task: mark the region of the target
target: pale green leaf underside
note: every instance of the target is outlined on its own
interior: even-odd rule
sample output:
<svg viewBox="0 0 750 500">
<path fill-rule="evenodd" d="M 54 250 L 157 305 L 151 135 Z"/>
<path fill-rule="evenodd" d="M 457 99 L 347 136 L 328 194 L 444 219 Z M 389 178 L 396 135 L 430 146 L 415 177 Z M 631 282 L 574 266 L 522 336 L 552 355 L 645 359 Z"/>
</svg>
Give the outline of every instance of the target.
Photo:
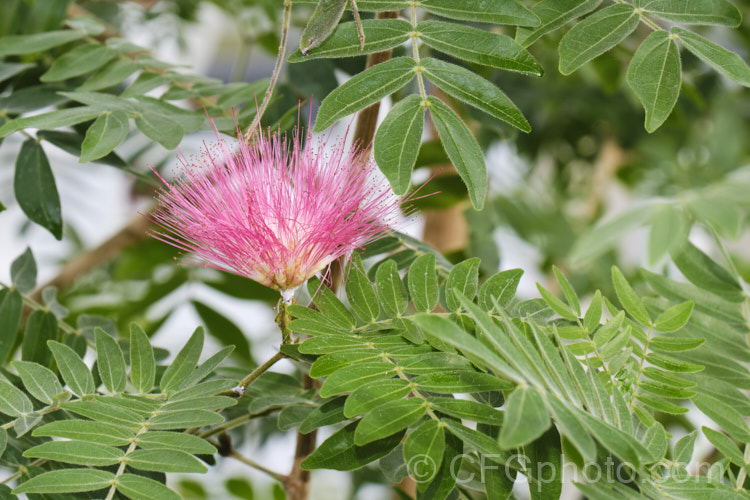
<svg viewBox="0 0 750 500">
<path fill-rule="evenodd" d="M 723 25 L 733 27 L 739 26 L 742 20 L 742 16 L 739 10 L 728 0 L 638 0 L 635 5 L 645 10 L 646 15 L 651 15 L 672 21 L 688 24 L 706 24 Z"/>
<path fill-rule="evenodd" d="M 658 31 L 651 34 L 641 45 L 635 54 L 628 68 L 627 79 L 628 83 L 641 101 L 646 111 L 645 127 L 648 132 L 653 132 L 661 126 L 670 114 L 676 103 L 679 96 L 682 78 L 681 73 L 681 63 L 678 48 L 671 35 L 664 31 Z"/>
<path fill-rule="evenodd" d="M 428 100 L 430 112 L 446 153 L 458 172 L 467 187 L 472 204 L 478 211 L 483 208 L 487 189 L 487 173 L 482 151 L 474 137 L 467 127 L 454 111 L 437 98 L 430 96 Z"/>
<path fill-rule="evenodd" d="M 631 5 L 623 4 L 616 4 L 595 13 L 573 27 L 562 39 L 559 47 L 560 57 L 559 69 L 562 74 L 569 75 L 585 63 L 604 53 L 619 43 L 635 30 L 639 23 L 640 19 Z"/>
<path fill-rule="evenodd" d="M 412 95 L 398 102 L 388 114 L 378 129 L 374 141 L 374 158 L 379 168 L 389 181 L 394 192 L 398 195 L 404 195 L 408 189 L 410 184 L 412 171 L 416 161 L 422 137 L 425 110 L 420 96 Z"/>
<path fill-rule="evenodd" d="M 495 24 L 507 24 L 521 26 L 535 26 L 539 25 L 539 19 L 528 9 L 517 0 L 492 1 L 488 2 L 484 0 L 422 0 L 418 5 L 430 13 L 453 19 Z"/>
<path fill-rule="evenodd" d="M 362 27 L 365 37 L 364 49 L 362 48 L 354 21 L 339 24 L 327 39 L 317 47 L 304 54 L 299 49 L 288 58 L 288 62 L 295 63 L 320 58 L 352 57 L 385 50 L 398 46 L 409 39 L 409 33 L 412 29 L 411 24 L 404 20 L 398 19 L 385 19 L 381 20 L 362 20 Z"/>
<path fill-rule="evenodd" d="M 415 75 L 414 69 L 417 63 L 411 58 L 399 57 L 374 66 L 355 76 L 329 94 L 322 103 L 316 121 L 314 131 L 319 132 L 325 130 L 339 119 L 379 101 L 407 84 Z"/>
<path fill-rule="evenodd" d="M 530 45 L 545 34 L 552 32 L 566 24 L 568 22 L 593 10 L 601 4 L 602 0 L 587 0 L 582 2 L 581 0 L 543 0 L 535 5 L 531 10 L 540 20 L 540 24 L 535 28 L 519 28 L 516 33 L 516 41 L 526 47 Z"/>
<path fill-rule="evenodd" d="M 501 34 L 494 33 L 463 25 L 439 21 L 424 21 L 417 26 L 418 35 L 425 43 L 433 48 L 458 58 L 475 63 L 537 76 L 543 75 L 543 69 L 532 56 L 519 44 L 511 38 Z"/>
<path fill-rule="evenodd" d="M 750 68 L 746 62 L 738 55 L 699 35 L 679 27 L 674 27 L 671 32 L 678 37 L 678 41 L 683 45 L 692 53 L 704 62 L 716 70 L 737 83 L 750 88 Z"/>
</svg>

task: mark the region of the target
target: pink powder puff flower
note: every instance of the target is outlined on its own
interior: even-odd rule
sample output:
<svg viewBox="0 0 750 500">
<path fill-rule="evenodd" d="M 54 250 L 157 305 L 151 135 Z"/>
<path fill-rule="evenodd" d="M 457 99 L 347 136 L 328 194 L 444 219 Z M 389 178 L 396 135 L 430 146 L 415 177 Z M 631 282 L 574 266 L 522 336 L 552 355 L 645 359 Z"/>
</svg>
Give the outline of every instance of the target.
<svg viewBox="0 0 750 500">
<path fill-rule="evenodd" d="M 243 276 L 280 291 L 285 301 L 290 301 L 296 288 L 341 256 L 349 257 L 352 251 L 367 244 L 386 232 L 400 217 L 400 200 L 391 192 L 387 183 L 373 178 L 374 164 L 368 152 L 355 146 L 348 152 L 343 141 L 315 146 L 309 133 L 302 147 L 299 130 L 294 132 L 291 139 L 277 133 L 259 134 L 253 143 L 240 139 L 234 151 L 222 140 L 214 126 L 219 141 L 211 152 L 205 145 L 202 154 L 202 165 L 188 162 L 184 156 L 180 158 L 182 177 L 170 184 L 160 177 L 165 186 L 158 194 L 159 208 L 149 217 L 162 229 L 150 235 L 190 254 L 185 263 L 225 270 Z"/>
</svg>

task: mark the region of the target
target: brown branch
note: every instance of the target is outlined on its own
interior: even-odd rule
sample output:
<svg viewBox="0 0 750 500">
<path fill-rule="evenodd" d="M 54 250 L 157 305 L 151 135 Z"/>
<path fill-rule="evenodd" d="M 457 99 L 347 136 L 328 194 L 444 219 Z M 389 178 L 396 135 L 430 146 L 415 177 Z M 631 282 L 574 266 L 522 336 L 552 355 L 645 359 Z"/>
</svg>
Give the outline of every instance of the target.
<svg viewBox="0 0 750 500">
<path fill-rule="evenodd" d="M 58 275 L 48 282 L 36 289 L 30 296 L 34 301 L 42 302 L 42 290 L 47 287 L 54 286 L 60 290 L 67 288 L 73 284 L 77 278 L 84 275 L 115 256 L 123 249 L 145 239 L 150 222 L 146 217 L 138 216 L 122 229 L 95 248 L 85 251 L 63 266 Z"/>
<path fill-rule="evenodd" d="M 354 144 L 358 144 L 364 148 L 370 148 L 375 135 L 380 106 L 380 100 L 359 112 L 355 126 L 353 140 Z M 330 278 L 330 287 L 335 293 L 340 286 L 343 274 L 343 260 L 340 259 L 333 262 L 329 267 L 327 274 Z M 366 69 L 386 61 L 390 59 L 393 51 L 389 49 L 381 52 L 373 53 L 368 55 L 366 65 Z M 376 13 L 376 19 L 394 19 L 398 18 L 398 11 L 386 11 Z"/>
<path fill-rule="evenodd" d="M 303 434 L 298 431 L 296 445 L 294 463 L 291 471 L 285 484 L 287 491 L 287 496 L 288 500 L 307 500 L 309 493 L 310 471 L 302 469 L 300 465 L 315 449 L 317 434 L 317 429 L 307 434 Z M 306 374 L 303 377 L 303 387 L 305 390 L 310 389 L 314 386 L 314 380 Z"/>
</svg>

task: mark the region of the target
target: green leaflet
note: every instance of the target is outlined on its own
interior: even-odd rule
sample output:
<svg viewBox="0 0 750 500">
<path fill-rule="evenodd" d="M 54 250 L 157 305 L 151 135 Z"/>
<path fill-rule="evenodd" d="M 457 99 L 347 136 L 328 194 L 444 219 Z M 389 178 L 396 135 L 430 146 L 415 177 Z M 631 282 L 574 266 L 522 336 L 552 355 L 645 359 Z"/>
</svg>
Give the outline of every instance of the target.
<svg viewBox="0 0 750 500">
<path fill-rule="evenodd" d="M 13 494 L 32 493 L 74 493 L 79 492 L 94 491 L 108 487 L 115 476 L 110 472 L 85 468 L 87 469 L 66 469 L 46 472 L 36 476 L 20 484 L 17 488 L 13 490 Z"/>
<path fill-rule="evenodd" d="M 492 276 L 483 283 L 479 290 L 478 297 L 478 302 L 481 307 L 488 311 L 494 310 L 496 304 L 502 307 L 506 307 L 510 304 L 514 297 L 521 278 L 524 272 L 522 269 L 512 269 L 499 272 Z"/>
<path fill-rule="evenodd" d="M 618 268 L 613 266 L 612 269 L 612 279 L 618 299 L 628 313 L 641 324 L 645 326 L 651 325 L 651 319 L 641 300 L 632 288 L 622 273 Z"/>
<path fill-rule="evenodd" d="M 37 269 L 36 262 L 30 248 L 27 247 L 25 251 L 14 260 L 11 265 L 11 282 L 19 292 L 24 293 L 31 292 L 36 285 L 37 273 Z"/>
<path fill-rule="evenodd" d="M 63 379 L 73 392 L 80 397 L 94 393 L 95 387 L 94 380 L 90 370 L 74 350 L 64 344 L 50 340 L 47 344 L 53 355 Z"/>
<path fill-rule="evenodd" d="M 308 433 L 320 427 L 336 424 L 346 419 L 344 412 L 344 408 L 347 397 L 342 396 L 327 401 L 314 409 L 297 425 L 300 433 Z"/>
<path fill-rule="evenodd" d="M 402 379 L 388 379 L 368 383 L 354 390 L 347 398 L 344 407 L 344 414 L 348 419 L 368 412 L 377 407 L 387 402 L 405 397 L 411 390 L 407 381 Z"/>
<path fill-rule="evenodd" d="M 41 458 L 78 465 L 97 466 L 104 466 L 113 465 L 119 463 L 121 458 L 125 456 L 124 452 L 120 449 L 102 444 L 78 441 L 51 441 L 31 448 L 24 452 L 24 456 L 31 458 Z"/>
<path fill-rule="evenodd" d="M 110 112 L 106 112 L 99 117 L 88 129 L 81 147 L 81 155 L 79 162 L 84 163 L 101 158 L 109 154 L 114 148 L 118 146 L 128 137 L 130 130 L 127 114 L 122 111 L 117 110 Z"/>
<path fill-rule="evenodd" d="M 457 422 L 451 419 L 443 419 L 442 422 L 451 433 L 463 441 L 466 446 L 477 451 L 481 454 L 484 454 L 487 461 L 505 464 L 510 454 L 502 449 L 499 445 L 497 441 L 481 431 L 468 428 Z"/>
<path fill-rule="evenodd" d="M 17 336 L 22 309 L 22 298 L 18 290 L 9 290 L 4 295 L 0 293 L 0 331 L 5 332 L 0 338 L 0 361 L 4 362 L 14 347 Z M 55 323 L 55 331 L 57 326 Z"/>
<path fill-rule="evenodd" d="M 363 49 L 357 32 L 356 23 L 348 22 L 338 24 L 330 35 L 324 41 L 313 48 L 309 47 L 305 53 L 300 49 L 287 58 L 289 63 L 296 63 L 318 58 L 352 57 L 393 48 L 409 40 L 409 33 L 412 29 L 411 24 L 401 19 L 385 19 L 371 20 L 362 20 L 362 28 L 365 35 L 365 43 Z"/>
<path fill-rule="evenodd" d="M 703 37 L 702 36 L 679 27 L 673 27 L 670 32 L 678 37 L 678 41 L 690 51 L 704 62 L 735 82 L 746 87 L 750 87 L 750 68 L 744 60 L 738 55 Z"/>
<path fill-rule="evenodd" d="M 378 267 L 376 274 L 376 287 L 379 298 L 385 312 L 391 317 L 398 317 L 405 312 L 408 304 L 408 298 L 406 290 L 397 270 L 396 261 L 389 260 Z"/>
<path fill-rule="evenodd" d="M 411 475 L 418 480 L 419 485 L 427 483 L 435 477 L 442 462 L 446 444 L 444 426 L 438 420 L 428 420 L 415 429 L 407 438 L 403 447 L 404 460 Z"/>
<path fill-rule="evenodd" d="M 107 445 L 121 446 L 128 445 L 135 434 L 127 429 L 111 424 L 89 420 L 76 420 L 63 420 L 51 422 L 35 429 L 32 434 L 35 436 L 52 436 L 59 437 L 81 441 L 85 441 Z"/>
<path fill-rule="evenodd" d="M 34 67 L 34 64 L 30 63 L 12 63 L 0 62 L 0 82 L 2 82 L 13 77 L 18 74 L 23 72 L 30 68 Z"/>
<path fill-rule="evenodd" d="M 375 408 L 360 421 L 354 436 L 355 443 L 359 446 L 365 445 L 377 440 L 383 439 L 394 434 L 419 421 L 424 415 L 426 411 L 426 403 L 419 398 L 408 398 L 391 401 Z"/>
<path fill-rule="evenodd" d="M 172 363 L 167 368 L 160 381 L 160 387 L 163 393 L 167 393 L 182 389 L 189 376 L 196 366 L 203 348 L 204 336 L 204 328 L 198 327 L 191 336 L 189 340 L 177 355 Z"/>
<path fill-rule="evenodd" d="M 309 293 L 313 298 L 314 303 L 317 309 L 325 315 L 325 322 L 332 323 L 337 327 L 349 332 L 356 326 L 356 319 L 330 288 L 323 284 L 316 278 L 308 279 L 307 288 Z"/>
<path fill-rule="evenodd" d="M 35 128 L 41 130 L 50 130 L 73 125 L 95 119 L 101 114 L 101 110 L 95 108 L 91 106 L 80 106 L 78 107 L 62 109 L 26 117 L 16 118 L 5 123 L 0 129 L 0 138 L 4 137 L 14 132 L 27 128 Z"/>
<path fill-rule="evenodd" d="M 543 69 L 537 62 L 532 55 L 510 37 L 458 24 L 439 21 L 423 21 L 417 27 L 418 36 L 428 45 L 436 49 L 458 58 L 475 63 L 542 77 Z"/>
<path fill-rule="evenodd" d="M 436 307 L 438 302 L 439 290 L 435 266 L 435 255 L 431 253 L 427 253 L 417 258 L 411 265 L 408 276 L 408 285 L 411 299 L 415 307 L 418 311 L 427 312 L 431 311 Z"/>
<path fill-rule="evenodd" d="M 470 131 L 458 115 L 449 107 L 437 98 L 430 96 L 427 100 L 430 112 L 446 153 L 466 185 L 473 207 L 477 210 L 481 210 L 484 206 L 487 188 L 487 173 L 483 153 L 476 140 Z"/>
<path fill-rule="evenodd" d="M 38 400 L 47 404 L 52 404 L 54 397 L 64 391 L 56 375 L 49 369 L 39 364 L 25 361 L 14 361 L 10 364 L 15 368 L 22 380 L 27 391 Z"/>
<path fill-rule="evenodd" d="M 628 83 L 641 101 L 646 111 L 645 127 L 648 132 L 652 132 L 659 128 L 671 113 L 678 99 L 682 81 L 680 56 L 676 43 L 670 34 L 665 31 L 655 31 L 644 41 L 636 52 L 628 68 L 627 79 Z"/>
<path fill-rule="evenodd" d="M 565 303 L 543 287 L 537 282 L 537 288 L 544 301 L 548 304 L 553 311 L 563 318 L 568 320 L 574 322 L 578 319 L 578 315 L 569 308 Z"/>
<path fill-rule="evenodd" d="M 472 370 L 472 366 L 470 362 L 463 357 L 458 355 L 446 352 L 431 352 L 406 358 L 399 361 L 399 365 L 405 373 L 417 375 L 433 374 L 439 371 Z"/>
<path fill-rule="evenodd" d="M 188 454 L 177 450 L 161 449 L 141 449 L 128 453 L 127 458 L 128 466 L 142 470 L 160 472 L 207 473 L 207 468 L 195 458 Z"/>
<path fill-rule="evenodd" d="M 117 491 L 132 499 L 149 500 L 180 500 L 182 497 L 161 483 L 151 478 L 125 473 L 118 478 Z"/>
<path fill-rule="evenodd" d="M 135 123 L 137 127 L 142 133 L 160 144 L 166 149 L 170 150 L 176 148 L 182 139 L 184 131 L 179 122 L 171 118 L 152 111 L 144 111 L 135 116 Z"/>
<path fill-rule="evenodd" d="M 399 195 L 404 195 L 410 186 L 411 176 L 417 157 L 421 141 L 424 124 L 425 107 L 420 96 L 412 95 L 401 100 L 393 107 L 377 130 L 374 141 L 374 157 L 379 168 L 389 181 L 394 192 Z"/>
<path fill-rule="evenodd" d="M 77 90 L 80 91 L 95 91 L 105 89 L 121 83 L 137 70 L 141 68 L 141 65 L 129 59 L 115 59 L 99 69 L 84 82 Z"/>
<path fill-rule="evenodd" d="M 363 322 L 371 322 L 377 320 L 380 314 L 380 308 L 375 291 L 366 274 L 359 255 L 355 255 L 352 259 L 352 263 L 348 271 L 348 278 L 346 282 L 346 294 L 350 305 L 352 309 Z"/>
<path fill-rule="evenodd" d="M 690 433 L 682 437 L 675 445 L 673 454 L 675 462 L 679 463 L 688 464 L 691 460 L 694 451 L 694 447 L 698 432 L 696 429 Z"/>
<path fill-rule="evenodd" d="M 412 58 L 398 57 L 372 67 L 358 74 L 330 93 L 322 102 L 313 131 L 319 132 L 325 130 L 339 119 L 379 101 L 407 84 L 415 75 L 414 71 L 416 64 Z"/>
<path fill-rule="evenodd" d="M 456 468 L 453 470 L 459 470 L 462 464 L 464 456 L 464 445 L 461 439 L 457 437 L 452 433 L 447 433 L 445 436 L 445 448 L 442 463 L 438 464 L 439 468 L 435 478 L 427 484 L 421 498 L 439 500 L 444 500 L 455 491 L 454 487 L 457 479 L 456 474 L 451 473 L 451 468 Z M 412 467 L 412 473 L 416 472 L 416 468 Z M 418 487 L 423 485 L 419 484 Z"/>
<path fill-rule="evenodd" d="M 56 318 L 52 312 L 38 310 L 32 312 L 27 321 L 25 330 L 24 331 L 21 356 L 24 361 L 32 361 L 44 365 L 48 364 L 51 357 L 51 352 L 46 346 L 48 341 L 56 338 L 58 331 L 58 323 Z"/>
<path fill-rule="evenodd" d="M 570 283 L 561 271 L 557 267 L 553 265 L 553 272 L 569 305 L 577 317 L 580 316 L 581 312 L 579 301 L 576 293 Z"/>
<path fill-rule="evenodd" d="M 563 468 L 561 436 L 554 427 L 552 427 L 538 439 L 524 447 L 524 451 L 529 459 L 526 466 L 529 482 L 529 490 L 532 500 L 555 500 L 561 497 L 563 485 Z"/>
<path fill-rule="evenodd" d="M 567 75 L 572 73 L 585 63 L 609 50 L 623 40 L 637 28 L 640 19 L 631 5 L 623 4 L 616 4 L 599 11 L 574 26 L 561 40 L 559 49 L 560 55 L 559 69 L 562 74 Z"/>
<path fill-rule="evenodd" d="M 318 357 L 312 365 L 310 369 L 309 375 L 314 378 L 318 378 L 327 376 L 339 369 L 353 364 L 365 362 L 374 362 L 382 359 L 382 353 L 374 349 L 366 349 L 343 352 L 335 352 Z"/>
<path fill-rule="evenodd" d="M 135 388 L 140 393 L 149 393 L 154 385 L 156 368 L 153 349 L 147 336 L 143 330 L 136 324 L 132 323 L 130 327 L 130 375 L 131 381 Z"/>
<path fill-rule="evenodd" d="M 544 399 L 550 414 L 556 425 L 560 433 L 570 441 L 581 455 L 587 461 L 594 461 L 597 456 L 597 451 L 596 444 L 582 422 L 573 411 L 568 408 L 566 403 L 556 398 L 556 396 L 550 395 L 546 395 Z"/>
<path fill-rule="evenodd" d="M 97 363 L 98 369 L 102 382 L 108 391 L 115 393 L 124 391 L 126 384 L 126 376 L 127 372 L 123 354 L 116 340 L 100 328 L 95 328 L 95 335 L 97 355 Z"/>
<path fill-rule="evenodd" d="M 86 33 L 74 30 L 62 30 L 58 31 L 51 31 L 29 35 L 21 35 L 5 36 L 0 39 L 0 57 L 12 55 L 21 55 L 44 51 L 70 42 L 85 37 Z"/>
<path fill-rule="evenodd" d="M 143 415 L 127 409 L 118 407 L 100 402 L 88 401 L 75 401 L 61 404 L 61 407 L 74 413 L 94 420 L 113 424 L 133 430 L 137 430 L 146 419 Z"/>
<path fill-rule="evenodd" d="M 57 58 L 48 71 L 41 75 L 40 80 L 43 82 L 50 82 L 59 81 L 78 76 L 91 72 L 97 69 L 113 59 L 117 56 L 117 52 L 105 45 L 99 44 L 89 44 L 80 46 L 67 52 L 58 58 Z"/>
<path fill-rule="evenodd" d="M 643 9 L 645 13 L 675 22 L 689 24 L 712 24 L 738 27 L 743 19 L 739 10 L 729 0 L 706 0 L 694 1 L 672 0 L 637 0 L 634 5 Z"/>
<path fill-rule="evenodd" d="M 742 289 L 736 278 L 726 269 L 715 262 L 703 252 L 689 242 L 678 251 L 672 254 L 673 261 L 688 280 L 703 290 L 719 296 L 728 302 L 740 303 L 745 299 Z"/>
<path fill-rule="evenodd" d="M 572 20 L 594 10 L 600 4 L 602 0 L 542 0 L 533 6 L 531 10 L 540 20 L 540 24 L 535 28 L 519 28 L 516 33 L 516 41 L 526 47 L 530 45 L 545 34 L 556 30 Z"/>
<path fill-rule="evenodd" d="M 521 26 L 535 26 L 539 25 L 539 19 L 528 9 L 517 0 L 510 0 L 487 2 L 480 0 L 422 0 L 419 5 L 427 11 L 437 15 L 453 19 L 495 24 L 507 24 Z"/>
<path fill-rule="evenodd" d="M 33 406 L 31 400 L 18 388 L 3 380 L 0 380 L 0 413 L 13 417 L 17 417 L 33 411 Z"/>
<path fill-rule="evenodd" d="M 496 426 L 502 426 L 504 419 L 504 412 L 490 407 L 488 405 L 469 400 L 457 399 L 450 397 L 429 397 L 428 402 L 431 409 L 448 415 L 453 417 Z"/>
<path fill-rule="evenodd" d="M 688 321 L 693 310 L 694 303 L 689 301 L 672 307 L 668 309 L 658 316 L 654 322 L 655 329 L 660 332 L 667 333 L 681 329 Z"/>
<path fill-rule="evenodd" d="M 745 443 L 750 442 L 750 428 L 742 415 L 728 404 L 718 398 L 707 394 L 701 393 L 692 398 L 693 403 L 706 415 L 719 425 L 724 431 L 737 440 Z"/>
<path fill-rule="evenodd" d="M 722 433 L 704 426 L 702 430 L 707 439 L 726 457 L 730 459 L 732 462 L 741 467 L 747 466 L 742 452 L 732 440 L 732 439 Z"/>
<path fill-rule="evenodd" d="M 520 385 L 512 392 L 505 403 L 505 417 L 499 440 L 500 445 L 505 449 L 516 448 L 531 442 L 543 434 L 551 424 L 547 410 L 540 392 L 536 388 Z"/>
<path fill-rule="evenodd" d="M 466 370 L 452 370 L 448 371 L 439 371 L 418 376 L 411 380 L 420 389 L 428 392 L 442 394 L 469 393 L 512 389 L 512 385 L 492 375 Z"/>
<path fill-rule="evenodd" d="M 690 224 L 683 209 L 673 204 L 665 204 L 652 215 L 650 219 L 649 244 L 648 251 L 650 264 L 656 264 L 664 254 L 678 250 L 687 242 L 688 233 L 690 228 Z"/>
<path fill-rule="evenodd" d="M 427 314 L 417 314 L 415 318 L 416 323 L 426 331 L 449 345 L 458 349 L 466 355 L 482 361 L 497 373 L 513 381 L 523 380 L 521 376 L 501 358 L 491 350 L 487 349 L 485 345 L 450 320 Z"/>
<path fill-rule="evenodd" d="M 603 302 L 601 292 L 597 290 L 594 295 L 589 307 L 584 316 L 583 323 L 585 330 L 590 333 L 594 331 L 600 324 Z"/>
<path fill-rule="evenodd" d="M 49 230 L 59 241 L 62 237 L 63 228 L 60 201 L 54 177 L 45 153 L 40 144 L 32 139 L 28 139 L 23 144 L 16 160 L 14 179 L 14 193 L 21 208 L 30 220 Z M 2 128 L 8 127 L 11 121 Z"/>
<path fill-rule="evenodd" d="M 346 0 L 320 0 L 317 4 L 300 38 L 300 51 L 304 54 L 318 46 L 326 40 L 336 27 L 343 14 L 346 4 Z"/>
<path fill-rule="evenodd" d="M 459 292 L 468 299 L 472 300 L 477 292 L 478 284 L 478 278 L 480 259 L 476 258 L 472 258 L 463 261 L 455 265 L 450 271 L 445 284 L 446 298 L 447 305 L 449 309 L 455 311 L 460 310 L 461 304 L 459 300 L 456 296 L 456 292 Z"/>
<path fill-rule="evenodd" d="M 525 132 L 529 132 L 531 128 L 527 120 L 509 98 L 493 84 L 473 72 L 462 67 L 432 58 L 424 58 L 421 63 L 425 77 L 446 93 L 520 129 Z M 451 156 L 449 151 L 446 147 L 446 152 Z"/>
<path fill-rule="evenodd" d="M 386 455 L 401 442 L 404 432 L 399 432 L 383 439 L 361 446 L 355 445 L 355 433 L 360 421 L 355 421 L 335 433 L 318 446 L 315 451 L 304 460 L 301 465 L 303 469 L 308 470 L 324 468 L 343 471 L 354 470 Z"/>
<path fill-rule="evenodd" d="M 354 365 L 337 370 L 328 377 L 323 384 L 320 390 L 321 397 L 328 397 L 343 393 L 352 391 L 364 384 L 376 380 L 389 379 L 395 375 L 395 369 L 394 365 L 390 363 L 381 362 L 379 363 L 366 363 Z"/>
<path fill-rule="evenodd" d="M 151 448 L 167 448 L 193 454 L 211 454 L 216 453 L 215 447 L 206 441 L 206 440 L 193 435 L 181 432 L 173 432 L 151 431 L 139 436 L 137 441 L 139 447 L 146 449 Z"/>
</svg>

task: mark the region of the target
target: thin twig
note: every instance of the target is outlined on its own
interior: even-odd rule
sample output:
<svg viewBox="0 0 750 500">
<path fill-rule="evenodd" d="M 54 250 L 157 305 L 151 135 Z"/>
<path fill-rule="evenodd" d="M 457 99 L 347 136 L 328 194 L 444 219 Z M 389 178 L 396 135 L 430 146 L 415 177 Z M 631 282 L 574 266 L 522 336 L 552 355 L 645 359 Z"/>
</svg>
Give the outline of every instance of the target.
<svg viewBox="0 0 750 500">
<path fill-rule="evenodd" d="M 274 356 L 259 366 L 243 379 L 235 388 L 230 391 L 227 391 L 222 394 L 234 397 L 238 397 L 244 395 L 246 389 L 250 385 L 258 378 L 277 362 L 286 356 L 281 352 L 277 352 Z"/>
<path fill-rule="evenodd" d="M 260 125 L 260 121 L 269 103 L 282 68 L 286 52 L 286 47 L 290 22 L 291 10 L 292 5 L 291 0 L 284 0 L 284 11 L 283 16 L 281 37 L 278 54 L 272 75 L 267 89 L 265 93 L 263 101 L 245 135 L 245 140 L 250 141 L 256 132 Z"/>
<path fill-rule="evenodd" d="M 234 419 L 230 420 L 219 426 L 199 434 L 198 437 L 204 438 L 204 439 L 243 425 L 251 420 L 266 416 L 279 410 L 281 407 L 271 407 L 261 412 L 255 413 L 248 413 Z"/>
<path fill-rule="evenodd" d="M 282 484 L 286 482 L 287 476 L 284 475 L 271 470 L 248 458 L 237 452 L 236 450 L 232 449 L 231 453 L 228 456 L 244 463 L 247 465 L 265 473 L 282 483 Z"/>
</svg>

